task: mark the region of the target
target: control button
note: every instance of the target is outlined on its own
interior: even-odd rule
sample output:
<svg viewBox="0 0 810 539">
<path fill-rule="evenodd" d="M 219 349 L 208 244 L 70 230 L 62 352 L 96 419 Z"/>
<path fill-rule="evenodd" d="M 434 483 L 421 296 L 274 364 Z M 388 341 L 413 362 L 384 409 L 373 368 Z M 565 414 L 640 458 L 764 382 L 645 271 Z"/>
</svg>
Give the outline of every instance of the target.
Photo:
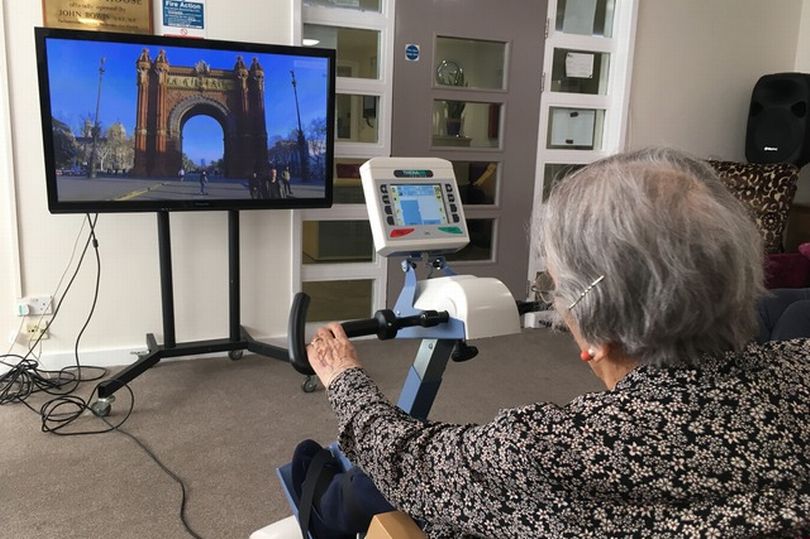
<svg viewBox="0 0 810 539">
<path fill-rule="evenodd" d="M 412 228 L 400 228 L 402 229 L 397 229 L 391 230 L 390 235 L 391 238 L 396 238 L 400 237 L 405 236 L 411 233 L 416 229 Z"/>
<path fill-rule="evenodd" d="M 456 213 L 458 210 L 457 206 L 454 204 L 450 204 L 450 210 L 452 213 Z"/>
<path fill-rule="evenodd" d="M 388 216 L 387 219 L 387 223 L 390 225 L 394 225 L 395 223 L 394 219 L 392 216 Z"/>
<path fill-rule="evenodd" d="M 384 208 L 385 213 L 388 215 L 392 215 L 392 209 L 390 205 L 386 205 Z"/>
<path fill-rule="evenodd" d="M 455 202 L 455 198 L 454 195 L 450 194 L 448 196 L 448 201 L 452 203 L 453 202 Z"/>
<path fill-rule="evenodd" d="M 383 195 L 382 197 L 382 201 L 384 204 L 388 204 L 390 203 L 390 199 L 388 195 Z"/>
<path fill-rule="evenodd" d="M 380 189 L 381 193 L 388 193 L 388 186 L 384 184 L 382 185 L 380 185 Z"/>
<path fill-rule="evenodd" d="M 453 188 L 452 189 L 452 184 L 445 184 L 445 188 L 447 192 L 452 192 Z"/>
<path fill-rule="evenodd" d="M 452 227 L 439 227 L 439 230 L 445 232 L 453 234 L 462 234 L 463 232 L 459 227 L 455 226 L 450 226 Z"/>
<path fill-rule="evenodd" d="M 453 222 L 456 223 L 460 222 L 460 218 L 459 215 L 455 214 L 453 216 L 452 214 Z"/>
</svg>

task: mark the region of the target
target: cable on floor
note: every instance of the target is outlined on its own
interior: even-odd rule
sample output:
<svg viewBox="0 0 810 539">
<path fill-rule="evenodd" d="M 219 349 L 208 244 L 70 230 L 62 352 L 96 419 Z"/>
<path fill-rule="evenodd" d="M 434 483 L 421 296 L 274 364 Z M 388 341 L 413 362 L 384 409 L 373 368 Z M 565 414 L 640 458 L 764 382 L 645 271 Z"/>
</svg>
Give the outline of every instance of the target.
<svg viewBox="0 0 810 539">
<path fill-rule="evenodd" d="M 86 217 L 90 230 L 76 267 L 47 324 L 23 356 L 11 353 L 13 343 L 7 353 L 0 356 L 0 363 L 11 368 L 0 376 L 0 406 L 16 402 L 20 403 L 40 416 L 42 432 L 62 436 L 94 435 L 117 431 L 133 440 L 168 476 L 181 486 L 180 520 L 187 532 L 196 539 L 203 539 L 191 527 L 186 516 L 187 487 L 184 481 L 161 461 L 148 446 L 135 436 L 121 428 L 133 412 L 135 401 L 134 393 L 128 385 L 123 385 L 130 397 L 129 407 L 123 418 L 116 423 L 112 423 L 105 417 L 97 415 L 108 427 L 100 429 L 82 430 L 63 430 L 77 420 L 87 411 L 93 412 L 89 404 L 98 390 L 98 383 L 87 400 L 74 394 L 82 383 L 101 380 L 109 372 L 105 368 L 81 365 L 79 354 L 80 341 L 91 321 L 97 305 L 100 287 L 101 271 L 101 261 L 95 229 L 98 218 L 97 213 L 93 219 L 88 213 Z M 39 365 L 39 356 L 34 352 L 55 320 L 82 266 L 88 250 L 92 244 L 96 262 L 95 284 L 92 303 L 88 314 L 76 337 L 73 349 L 75 364 L 56 371 L 41 369 Z M 26 401 L 33 395 L 41 392 L 55 396 L 36 409 Z M 71 256 L 53 294 L 55 296 L 74 258 L 81 234 L 84 229 L 84 223 L 76 238 Z M 82 377 L 82 370 L 96 373 L 89 377 Z M 44 315 L 39 318 L 39 323 L 43 321 Z M 21 321 L 18 335 L 23 326 Z M 16 363 L 5 360 L 14 359 Z"/>
</svg>

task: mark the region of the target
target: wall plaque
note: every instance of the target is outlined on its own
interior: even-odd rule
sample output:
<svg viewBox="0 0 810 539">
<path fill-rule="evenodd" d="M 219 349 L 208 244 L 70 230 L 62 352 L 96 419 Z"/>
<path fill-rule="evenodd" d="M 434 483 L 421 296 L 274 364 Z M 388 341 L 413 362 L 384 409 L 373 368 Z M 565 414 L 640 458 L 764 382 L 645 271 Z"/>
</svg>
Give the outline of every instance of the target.
<svg viewBox="0 0 810 539">
<path fill-rule="evenodd" d="M 43 19 L 45 27 L 107 31 L 129 33 L 152 34 L 152 0 L 43 0 Z"/>
</svg>

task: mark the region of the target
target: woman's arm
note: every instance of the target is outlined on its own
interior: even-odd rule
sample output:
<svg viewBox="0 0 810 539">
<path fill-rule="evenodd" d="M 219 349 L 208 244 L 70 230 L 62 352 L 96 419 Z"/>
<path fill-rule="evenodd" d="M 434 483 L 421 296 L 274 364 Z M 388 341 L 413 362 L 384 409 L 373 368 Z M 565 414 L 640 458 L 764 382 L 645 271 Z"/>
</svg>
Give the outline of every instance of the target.
<svg viewBox="0 0 810 539">
<path fill-rule="evenodd" d="M 519 521 L 505 523 L 504 519 L 519 519 L 525 505 L 521 502 L 527 496 L 535 499 L 554 498 L 555 479 L 544 473 L 542 463 L 535 461 L 538 451 L 550 459 L 568 460 L 571 455 L 552 434 L 554 422 L 564 422 L 563 412 L 554 405 L 533 405 L 523 408 L 503 411 L 490 423 L 478 426 L 423 422 L 409 416 L 388 402 L 363 369 L 355 368 L 343 372 L 334 379 L 329 389 L 329 398 L 339 422 L 339 442 L 346 455 L 367 473 L 390 502 L 416 518 L 422 518 L 434 524 L 446 522 L 463 528 L 467 533 L 490 536 L 505 527 L 520 528 Z"/>
<path fill-rule="evenodd" d="M 319 330 L 307 351 L 310 363 L 329 392 L 329 398 L 338 420 L 340 445 L 347 456 L 368 474 L 390 502 L 411 515 L 439 525 L 446 523 L 473 535 L 496 536 L 505 529 L 519 530 L 522 524 L 537 520 L 537 505 L 526 506 L 525 499 L 555 501 L 564 488 L 556 462 L 577 462 L 569 440 L 572 430 L 569 416 L 554 404 L 537 404 L 503 411 L 487 425 L 460 425 L 425 422 L 413 418 L 391 404 L 361 367 L 354 348 L 339 325 L 333 324 Z M 561 474 L 577 473 L 573 468 Z"/>
</svg>

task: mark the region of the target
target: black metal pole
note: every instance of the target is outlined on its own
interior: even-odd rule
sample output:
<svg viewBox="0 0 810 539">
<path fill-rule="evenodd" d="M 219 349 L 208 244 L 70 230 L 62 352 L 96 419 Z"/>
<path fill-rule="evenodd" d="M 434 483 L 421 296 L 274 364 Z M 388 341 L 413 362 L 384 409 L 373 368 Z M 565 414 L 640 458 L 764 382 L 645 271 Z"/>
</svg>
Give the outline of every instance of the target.
<svg viewBox="0 0 810 539">
<path fill-rule="evenodd" d="M 162 312 L 164 336 L 164 348 L 174 348 L 176 344 L 173 293 L 173 283 L 171 254 L 170 225 L 169 214 L 166 210 L 157 212 L 158 226 L 159 257 L 161 288 Z"/>
<path fill-rule="evenodd" d="M 92 147 L 88 173 L 88 178 L 96 178 L 97 174 L 97 158 L 98 154 L 97 149 L 98 140 L 100 133 L 99 115 L 101 94 L 103 78 L 105 71 L 104 67 L 106 59 L 105 57 L 101 57 L 98 72 L 99 70 L 99 77 L 97 95 L 97 101 L 95 111 L 94 122 L 91 133 L 92 137 Z"/>
<path fill-rule="evenodd" d="M 297 142 L 300 162 L 300 174 L 303 182 L 309 180 L 309 168 L 307 143 L 303 131 L 301 122 L 299 105 L 297 93 L 297 83 L 294 71 L 290 69 L 292 87 L 293 87 L 296 106 L 298 131 L 297 138 Z"/>
<path fill-rule="evenodd" d="M 240 311 L 241 307 L 240 288 L 240 241 L 239 212 L 235 210 L 228 210 L 228 242 L 229 264 L 229 316 L 230 340 L 235 342 L 241 340 L 241 330 Z"/>
</svg>

